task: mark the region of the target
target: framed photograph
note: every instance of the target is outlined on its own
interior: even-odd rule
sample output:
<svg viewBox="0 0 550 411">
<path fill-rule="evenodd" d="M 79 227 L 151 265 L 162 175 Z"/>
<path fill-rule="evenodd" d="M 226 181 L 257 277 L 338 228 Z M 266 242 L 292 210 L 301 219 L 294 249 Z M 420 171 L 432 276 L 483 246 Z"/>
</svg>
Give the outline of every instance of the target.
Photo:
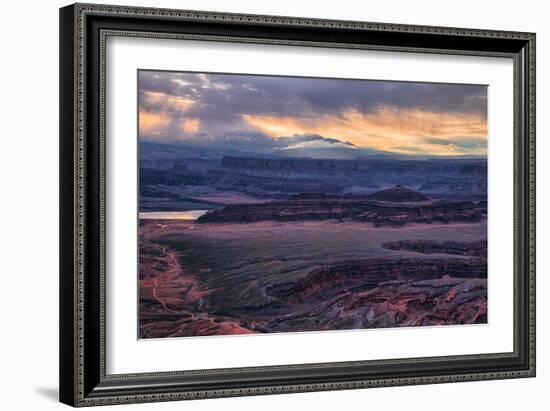
<svg viewBox="0 0 550 411">
<path fill-rule="evenodd" d="M 60 9 L 60 148 L 61 152 L 60 401 L 81 406 L 528 377 L 535 377 L 535 35 L 530 33 L 81 4 Z"/>
</svg>

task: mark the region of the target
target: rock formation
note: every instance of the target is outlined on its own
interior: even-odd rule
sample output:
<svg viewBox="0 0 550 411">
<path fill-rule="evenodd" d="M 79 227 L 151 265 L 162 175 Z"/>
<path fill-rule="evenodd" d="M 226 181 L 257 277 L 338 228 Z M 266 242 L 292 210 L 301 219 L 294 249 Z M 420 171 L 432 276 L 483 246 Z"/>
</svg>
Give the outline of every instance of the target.
<svg viewBox="0 0 550 411">
<path fill-rule="evenodd" d="M 427 197 L 420 193 L 402 186 L 403 185 L 396 185 L 395 187 L 377 192 L 370 195 L 369 198 L 373 200 L 388 202 L 421 202 L 430 200 Z"/>
<path fill-rule="evenodd" d="M 447 241 L 441 242 L 426 240 L 406 240 L 402 241 L 390 242 L 383 244 L 383 247 L 392 250 L 404 250 L 413 251 L 425 254 L 446 254 L 471 256 L 487 258 L 487 241 L 483 240 L 472 242 L 467 242 Z"/>
<path fill-rule="evenodd" d="M 209 212 L 199 218 L 198 223 L 226 223 L 230 222 L 245 223 L 270 220 L 274 221 L 343 220 L 350 220 L 368 222 L 378 226 L 402 226 L 408 223 L 428 223 L 477 222 L 481 221 L 484 208 L 475 202 L 469 201 L 430 201 L 422 194 L 401 186 L 396 187 L 369 195 L 328 195 L 321 193 L 305 193 L 292 196 L 289 200 L 267 202 L 262 204 L 246 204 L 228 205 L 222 209 Z"/>
</svg>

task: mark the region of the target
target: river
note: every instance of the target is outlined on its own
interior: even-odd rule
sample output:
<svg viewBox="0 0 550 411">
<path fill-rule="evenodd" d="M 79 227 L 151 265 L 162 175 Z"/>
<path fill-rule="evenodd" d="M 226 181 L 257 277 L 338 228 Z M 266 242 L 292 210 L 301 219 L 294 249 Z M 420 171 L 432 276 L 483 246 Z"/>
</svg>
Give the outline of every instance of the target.
<svg viewBox="0 0 550 411">
<path fill-rule="evenodd" d="M 210 210 L 188 210 L 186 211 L 169 211 L 147 212 L 139 212 L 139 219 L 158 219 L 181 220 L 195 220 Z"/>
</svg>

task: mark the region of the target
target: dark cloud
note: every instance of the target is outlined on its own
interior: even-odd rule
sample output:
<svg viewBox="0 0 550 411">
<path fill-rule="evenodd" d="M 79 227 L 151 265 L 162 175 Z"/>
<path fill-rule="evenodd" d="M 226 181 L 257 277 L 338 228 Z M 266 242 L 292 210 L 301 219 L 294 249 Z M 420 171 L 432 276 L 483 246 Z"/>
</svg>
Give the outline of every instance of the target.
<svg viewBox="0 0 550 411">
<path fill-rule="evenodd" d="M 154 112 L 168 112 L 175 117 L 191 117 L 198 118 L 209 133 L 220 133 L 233 130 L 247 130 L 248 126 L 242 121 L 241 114 L 258 115 L 314 117 L 325 115 L 339 115 L 345 110 L 353 109 L 365 114 L 373 111 L 382 106 L 387 106 L 398 109 L 416 109 L 440 112 L 474 113 L 486 116 L 486 86 L 474 85 L 355 80 L 268 76 L 140 71 L 139 76 L 140 101 L 142 109 Z M 188 111 L 174 111 L 161 102 L 144 98 L 147 92 L 155 92 L 192 100 L 196 102 Z"/>
<path fill-rule="evenodd" d="M 229 150 L 236 149 L 267 154 L 308 155 L 314 158 L 324 158 L 331 155 L 340 158 L 391 152 L 422 155 L 427 154 L 451 155 L 458 154 L 483 155 L 486 150 L 487 86 L 475 85 L 339 79 L 152 71 L 139 71 L 138 81 L 140 113 L 140 139 L 155 141 L 181 141 L 196 146 Z"/>
</svg>

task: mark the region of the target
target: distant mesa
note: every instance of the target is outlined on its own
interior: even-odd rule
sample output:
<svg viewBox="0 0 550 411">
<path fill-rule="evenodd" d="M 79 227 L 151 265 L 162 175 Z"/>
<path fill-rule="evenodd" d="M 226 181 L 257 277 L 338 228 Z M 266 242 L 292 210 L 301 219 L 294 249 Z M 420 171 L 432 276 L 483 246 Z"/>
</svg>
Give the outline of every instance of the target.
<svg viewBox="0 0 550 411">
<path fill-rule="evenodd" d="M 290 198 L 290 200 L 315 200 L 319 201 L 332 200 L 346 200 L 350 201 L 357 200 L 371 200 L 390 203 L 421 202 L 429 201 L 430 199 L 419 192 L 407 188 L 401 185 L 397 185 L 391 188 L 375 192 L 371 194 L 337 194 L 315 193 L 317 192 L 293 194 Z"/>
<path fill-rule="evenodd" d="M 257 204 L 239 204 L 227 205 L 222 209 L 210 211 L 198 218 L 197 223 L 250 223 L 260 221 L 315 221 L 332 220 L 366 222 L 377 226 L 389 226 L 398 227 L 411 223 L 423 224 L 440 223 L 444 224 L 457 222 L 464 223 L 482 222 L 484 208 L 476 202 L 451 200 L 431 200 L 419 193 L 402 186 L 397 186 L 392 188 L 374 193 L 370 195 L 307 193 L 296 194 L 287 200 L 280 200 Z"/>
<path fill-rule="evenodd" d="M 418 192 L 407 188 L 401 185 L 396 185 L 395 187 L 377 192 L 374 193 L 369 196 L 370 199 L 379 201 L 388 202 L 417 202 L 428 201 L 429 198 Z"/>
</svg>

